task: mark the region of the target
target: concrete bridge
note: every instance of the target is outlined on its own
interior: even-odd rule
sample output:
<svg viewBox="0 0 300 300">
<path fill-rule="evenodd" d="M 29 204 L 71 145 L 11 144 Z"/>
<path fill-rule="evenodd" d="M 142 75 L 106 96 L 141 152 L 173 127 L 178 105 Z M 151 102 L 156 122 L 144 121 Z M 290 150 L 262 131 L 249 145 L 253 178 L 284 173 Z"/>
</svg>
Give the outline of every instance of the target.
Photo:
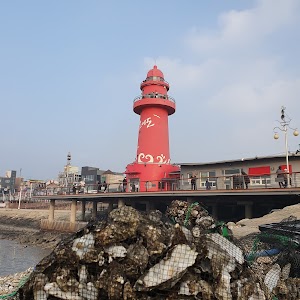
<svg viewBox="0 0 300 300">
<path fill-rule="evenodd" d="M 163 212 L 172 201 L 177 199 L 187 201 L 191 204 L 197 202 L 203 205 L 215 219 L 237 221 L 244 218 L 248 218 L 259 217 L 269 212 L 273 209 L 278 209 L 290 205 L 299 203 L 300 197 L 300 188 L 288 188 L 284 189 L 274 188 L 267 189 L 221 190 L 197 190 L 193 191 L 189 190 L 164 191 L 156 192 L 125 192 L 82 194 L 50 195 L 34 196 L 32 200 L 44 200 L 49 202 L 49 215 L 48 220 L 44 220 L 41 225 L 42 229 L 50 229 L 65 231 L 75 231 L 86 224 L 86 208 L 88 203 L 92 208 L 91 212 L 93 220 L 97 218 L 97 206 L 99 202 L 109 212 L 114 208 L 129 205 L 139 210 L 148 211 L 155 209 L 161 210 Z M 65 224 L 55 221 L 55 212 L 56 202 L 70 202 L 70 221 Z M 79 207 L 78 202 L 81 207 L 81 220 L 76 220 L 76 213 Z"/>
</svg>

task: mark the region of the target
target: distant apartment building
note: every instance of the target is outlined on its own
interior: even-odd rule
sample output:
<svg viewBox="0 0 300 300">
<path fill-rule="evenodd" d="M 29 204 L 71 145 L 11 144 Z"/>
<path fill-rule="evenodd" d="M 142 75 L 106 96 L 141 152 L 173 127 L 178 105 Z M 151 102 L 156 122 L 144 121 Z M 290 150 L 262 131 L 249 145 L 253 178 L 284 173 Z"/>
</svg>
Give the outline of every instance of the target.
<svg viewBox="0 0 300 300">
<path fill-rule="evenodd" d="M 74 182 L 78 182 L 81 180 L 81 176 L 79 172 L 79 167 L 75 166 L 67 165 L 65 167 L 64 165 L 64 170 L 58 174 L 58 185 L 62 187 L 72 187 L 72 186 Z"/>
<path fill-rule="evenodd" d="M 81 181 L 82 179 L 85 183 L 86 188 L 89 190 L 97 190 L 97 186 L 100 182 L 101 184 L 101 176 L 105 171 L 95 167 L 93 167 L 85 166 L 81 168 Z"/>
<path fill-rule="evenodd" d="M 103 184 L 105 180 L 105 182 L 110 185 L 113 190 L 117 189 L 122 181 L 124 177 L 123 173 L 113 172 L 110 170 L 102 170 L 96 167 L 85 166 L 81 168 L 81 173 L 79 167 L 76 166 L 66 165 L 63 171 L 58 174 L 58 182 L 59 186 L 64 187 L 72 187 L 74 183 L 77 183 L 81 181 L 85 181 L 85 189 L 90 190 L 98 190 L 98 184 Z"/>
<path fill-rule="evenodd" d="M 1 193 L 15 193 L 16 187 L 16 171 L 12 171 L 7 171 L 4 177 L 0 177 L 0 189 Z"/>
</svg>

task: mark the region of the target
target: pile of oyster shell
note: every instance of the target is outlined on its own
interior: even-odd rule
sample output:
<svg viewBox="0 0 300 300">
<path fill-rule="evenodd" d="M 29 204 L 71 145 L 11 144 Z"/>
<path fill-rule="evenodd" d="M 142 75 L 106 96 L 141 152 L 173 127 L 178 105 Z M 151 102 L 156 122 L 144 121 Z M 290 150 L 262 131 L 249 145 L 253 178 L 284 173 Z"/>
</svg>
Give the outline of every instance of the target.
<svg viewBox="0 0 300 300">
<path fill-rule="evenodd" d="M 223 300 L 240 299 L 259 300 L 270 299 L 276 294 L 278 299 L 300 299 L 300 279 L 289 278 L 289 265 L 281 267 L 277 264 L 268 266 L 264 276 L 257 276 L 245 260 L 243 251 L 232 242 L 217 232 L 215 221 L 198 203 L 190 204 L 184 201 L 177 200 L 172 202 L 166 213 L 169 221 L 162 221 L 162 213 L 158 211 L 153 211 L 146 215 L 129 206 L 125 206 L 114 210 L 109 213 L 107 220 L 91 224 L 68 239 L 61 242 L 50 255 L 43 259 L 37 266 L 30 279 L 20 292 L 24 300 L 29 299 L 41 300 L 56 299 L 87 300 L 108 299 L 117 300 L 184 299 Z"/>
</svg>

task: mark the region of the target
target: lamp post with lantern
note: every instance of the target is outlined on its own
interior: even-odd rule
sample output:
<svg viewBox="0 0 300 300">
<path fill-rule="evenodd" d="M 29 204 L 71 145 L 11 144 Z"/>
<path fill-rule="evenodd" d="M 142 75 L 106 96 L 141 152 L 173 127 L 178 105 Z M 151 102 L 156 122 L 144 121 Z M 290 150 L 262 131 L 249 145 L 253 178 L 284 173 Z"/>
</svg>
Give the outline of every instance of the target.
<svg viewBox="0 0 300 300">
<path fill-rule="evenodd" d="M 278 126 L 274 127 L 273 132 L 274 130 L 274 139 L 279 139 L 279 136 L 277 130 L 276 132 L 277 129 L 283 132 L 284 132 L 285 138 L 285 153 L 286 159 L 287 183 L 287 187 L 290 187 L 290 175 L 289 160 L 288 141 L 288 129 L 294 130 L 293 131 L 293 135 L 298 137 L 299 133 L 297 129 L 298 128 L 294 128 L 290 127 L 291 118 L 285 113 L 286 107 L 282 106 L 281 109 L 281 121 L 278 121 L 280 125 L 281 126 Z"/>
</svg>

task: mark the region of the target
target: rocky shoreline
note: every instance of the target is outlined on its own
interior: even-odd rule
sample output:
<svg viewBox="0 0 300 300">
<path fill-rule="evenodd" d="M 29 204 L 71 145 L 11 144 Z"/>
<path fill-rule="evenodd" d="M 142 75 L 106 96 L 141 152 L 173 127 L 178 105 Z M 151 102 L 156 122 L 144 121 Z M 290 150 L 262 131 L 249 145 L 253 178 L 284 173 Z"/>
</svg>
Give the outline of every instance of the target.
<svg viewBox="0 0 300 300">
<path fill-rule="evenodd" d="M 40 220 L 48 218 L 48 210 L 34 210 L 0 209 L 0 239 L 14 240 L 22 244 L 38 246 L 44 248 L 50 249 L 54 249 L 57 244 L 65 237 L 70 235 L 70 233 L 65 233 L 45 231 L 40 230 Z M 58 220 L 69 220 L 69 211 L 57 211 L 55 218 Z"/>
<path fill-rule="evenodd" d="M 67 233 L 44 231 L 40 229 L 40 221 L 48 218 L 49 212 L 48 210 L 29 209 L 19 209 L 0 208 L 0 239 L 13 240 L 25 246 L 36 246 L 45 249 L 53 250 L 62 240 L 72 235 L 72 233 Z M 29 269 L 9 275 L 0 277 L 0 299 L 6 299 L 15 300 L 19 299 L 17 291 L 27 280 L 33 271 L 33 267 Z M 69 221 L 70 217 L 70 210 L 55 210 L 55 220 L 60 221 Z M 80 220 L 80 213 L 78 213 L 76 219 Z"/>
<path fill-rule="evenodd" d="M 13 240 L 21 244 L 36 246 L 46 249 L 53 250 L 61 240 L 71 235 L 71 233 L 64 233 L 45 231 L 40 230 L 40 220 L 48 218 L 48 210 L 33 210 L 25 209 L 21 210 L 13 209 L 0 209 L 0 239 Z M 9 299 L 18 299 L 17 295 L 13 296 L 23 282 L 29 277 L 34 268 L 30 268 L 21 272 L 6 276 L 0 277 L 0 296 L 4 297 L 4 295 L 9 296 Z M 57 220 L 69 220 L 69 211 L 60 210 L 55 212 Z"/>
</svg>

